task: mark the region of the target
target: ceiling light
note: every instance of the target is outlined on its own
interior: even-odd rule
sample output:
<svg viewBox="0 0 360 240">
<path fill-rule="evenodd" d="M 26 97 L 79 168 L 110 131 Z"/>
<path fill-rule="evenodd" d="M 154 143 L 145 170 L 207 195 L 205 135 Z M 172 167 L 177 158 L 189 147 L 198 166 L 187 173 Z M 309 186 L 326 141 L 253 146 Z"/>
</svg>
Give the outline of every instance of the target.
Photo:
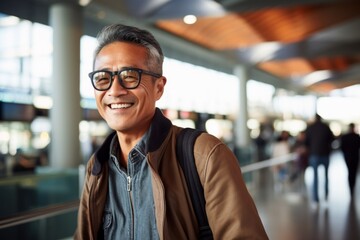
<svg viewBox="0 0 360 240">
<path fill-rule="evenodd" d="M 332 75 L 331 71 L 327 70 L 323 70 L 319 71 L 316 71 L 307 75 L 306 76 L 302 78 L 302 82 L 305 86 L 309 86 L 321 81 L 325 80 L 331 77 Z"/>
<path fill-rule="evenodd" d="M 197 21 L 197 17 L 193 15 L 186 15 L 183 19 L 184 23 L 187 24 L 193 24 Z"/>
<path fill-rule="evenodd" d="M 88 3 L 89 5 L 92 0 L 79 0 L 78 3 L 79 1 L 79 5 L 84 7 L 88 5 Z"/>
</svg>

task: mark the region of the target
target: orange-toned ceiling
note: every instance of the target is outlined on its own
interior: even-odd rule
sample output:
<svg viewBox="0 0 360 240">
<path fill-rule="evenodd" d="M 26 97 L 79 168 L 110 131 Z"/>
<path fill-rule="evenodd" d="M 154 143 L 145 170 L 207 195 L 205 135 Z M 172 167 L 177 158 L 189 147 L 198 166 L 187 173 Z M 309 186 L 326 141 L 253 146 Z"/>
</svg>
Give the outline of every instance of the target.
<svg viewBox="0 0 360 240">
<path fill-rule="evenodd" d="M 170 20 L 159 20 L 155 26 L 193 42 L 213 50 L 219 50 L 234 49 L 252 46 L 264 42 L 268 42 L 275 41 L 283 43 L 288 43 L 301 41 L 318 31 L 323 29 L 340 23 L 348 19 L 358 16 L 360 11 L 360 4 L 343 4 L 339 3 L 328 5 L 304 6 L 285 8 L 273 8 L 245 13 L 233 13 L 218 17 L 200 17 L 196 23 L 191 25 L 185 24 L 182 19 Z"/>
<path fill-rule="evenodd" d="M 325 57 L 314 59 L 309 59 L 309 60 L 302 58 L 295 58 L 286 60 L 278 61 L 270 61 L 258 64 L 258 67 L 264 70 L 272 73 L 277 76 L 285 78 L 304 75 L 308 74 L 315 71 L 326 70 L 330 70 L 340 72 L 345 70 L 351 65 L 359 61 L 360 59 L 351 57 L 338 56 L 333 58 Z M 291 73 L 291 75 L 288 74 Z"/>
<path fill-rule="evenodd" d="M 200 17 L 196 23 L 192 25 L 185 24 L 182 19 L 170 20 L 161 20 L 156 22 L 156 26 L 166 31 L 213 51 L 227 51 L 245 49 L 266 42 L 276 42 L 284 44 L 295 43 L 299 43 L 306 40 L 318 32 L 338 25 L 346 21 L 360 16 L 360 1 L 354 2 L 340 2 L 333 3 L 286 7 L 276 7 L 239 13 L 231 12 L 223 16 L 217 17 Z M 279 60 L 270 60 L 269 62 L 255 63 L 257 67 L 284 79 L 296 76 L 303 76 L 315 71 L 326 70 L 340 72 L 345 71 L 355 64 L 360 64 L 359 54 L 357 57 L 344 55 L 328 56 L 324 56 L 313 59 L 306 58 L 302 56 Z M 316 86 L 312 86 L 314 90 L 327 91 L 349 83 L 320 82 Z"/>
</svg>

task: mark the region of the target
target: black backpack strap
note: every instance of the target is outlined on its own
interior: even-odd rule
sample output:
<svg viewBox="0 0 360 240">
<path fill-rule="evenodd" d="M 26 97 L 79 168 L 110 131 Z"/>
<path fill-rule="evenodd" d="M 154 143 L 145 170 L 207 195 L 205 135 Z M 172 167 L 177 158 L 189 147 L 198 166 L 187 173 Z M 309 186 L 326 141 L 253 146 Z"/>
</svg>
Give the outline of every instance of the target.
<svg viewBox="0 0 360 240">
<path fill-rule="evenodd" d="M 193 207 L 198 221 L 199 227 L 199 239 L 213 239 L 212 233 L 208 223 L 205 207 L 204 191 L 200 181 L 199 177 L 195 163 L 194 154 L 194 144 L 196 139 L 203 131 L 198 130 L 189 128 L 185 128 L 178 134 L 177 139 L 176 150 L 177 158 L 185 176 Z"/>
</svg>

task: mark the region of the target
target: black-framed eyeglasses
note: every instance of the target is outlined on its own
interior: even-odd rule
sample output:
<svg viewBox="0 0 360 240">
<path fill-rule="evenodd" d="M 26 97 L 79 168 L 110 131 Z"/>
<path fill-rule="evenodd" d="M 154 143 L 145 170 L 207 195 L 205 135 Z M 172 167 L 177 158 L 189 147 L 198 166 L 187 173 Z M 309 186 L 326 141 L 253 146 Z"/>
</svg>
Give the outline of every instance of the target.
<svg viewBox="0 0 360 240">
<path fill-rule="evenodd" d="M 113 81 L 115 76 L 118 76 L 118 80 L 121 86 L 126 89 L 134 89 L 138 87 L 140 83 L 142 74 L 146 74 L 158 78 L 160 78 L 162 75 L 141 69 L 137 68 L 125 68 L 114 72 L 106 70 L 99 70 L 91 72 L 88 75 L 94 88 L 99 91 L 105 91 L 111 88 Z"/>
</svg>

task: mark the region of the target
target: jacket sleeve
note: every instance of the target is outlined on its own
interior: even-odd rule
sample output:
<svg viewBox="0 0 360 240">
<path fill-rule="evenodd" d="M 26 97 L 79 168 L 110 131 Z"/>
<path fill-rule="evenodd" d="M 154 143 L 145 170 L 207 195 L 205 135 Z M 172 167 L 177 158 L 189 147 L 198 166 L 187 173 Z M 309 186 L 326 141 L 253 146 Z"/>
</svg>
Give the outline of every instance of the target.
<svg viewBox="0 0 360 240">
<path fill-rule="evenodd" d="M 90 219 L 89 200 L 91 175 L 92 163 L 91 159 L 87 166 L 86 174 L 83 188 L 80 200 L 80 202 L 77 219 L 77 227 L 74 235 L 74 239 L 95 239 L 93 236 L 92 231 L 93 231 L 91 226 Z"/>
<path fill-rule="evenodd" d="M 238 161 L 230 149 L 218 139 L 208 134 L 202 134 L 197 140 L 195 144 L 195 159 L 201 181 L 203 185 L 206 204 L 206 210 L 209 223 L 213 233 L 214 239 L 268 239 L 267 235 L 264 228 L 252 198 L 249 193 L 245 184 Z"/>
</svg>

